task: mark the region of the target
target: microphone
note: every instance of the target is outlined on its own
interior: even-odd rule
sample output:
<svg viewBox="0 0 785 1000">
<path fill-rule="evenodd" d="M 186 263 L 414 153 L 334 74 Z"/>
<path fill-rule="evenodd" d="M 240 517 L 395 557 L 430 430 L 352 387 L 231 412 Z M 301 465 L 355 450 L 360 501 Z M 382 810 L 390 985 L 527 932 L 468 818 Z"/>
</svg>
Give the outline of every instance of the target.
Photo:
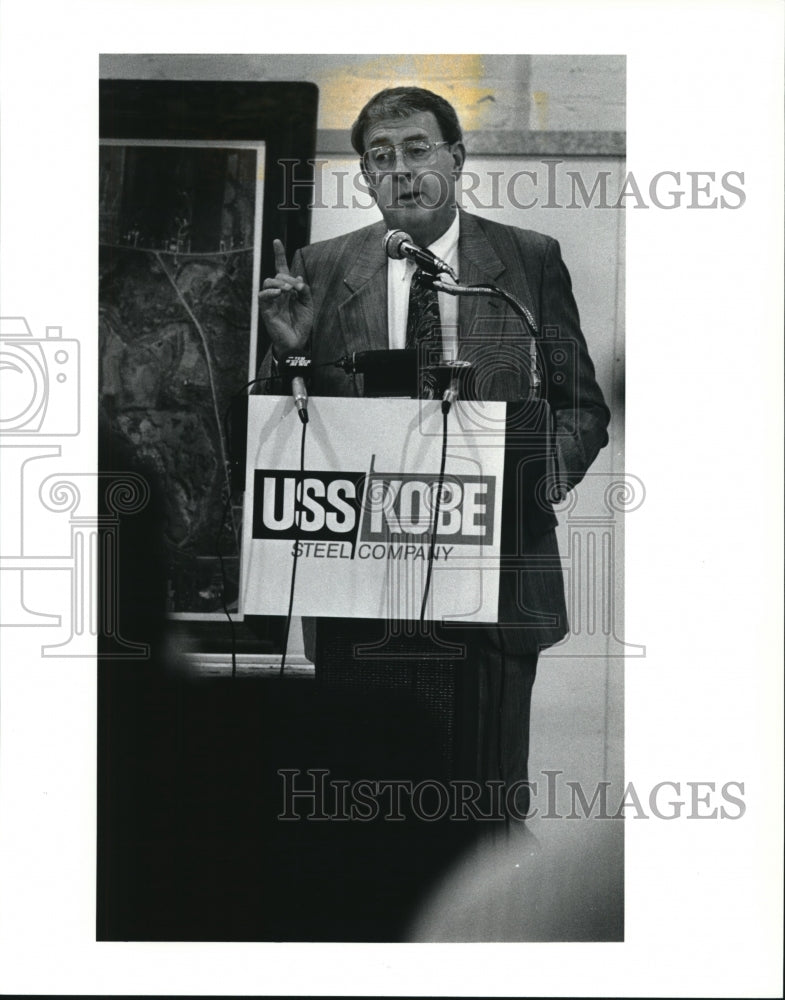
<svg viewBox="0 0 785 1000">
<path fill-rule="evenodd" d="M 449 274 L 453 281 L 458 281 L 455 271 L 444 261 L 431 252 L 416 245 L 409 234 L 401 230 L 390 230 L 385 235 L 383 243 L 387 256 L 393 259 L 411 259 L 424 271 L 431 275 L 437 275 L 443 273 Z"/>
<path fill-rule="evenodd" d="M 287 380 L 291 380 L 290 386 L 293 399 L 299 418 L 303 424 L 308 424 L 308 413 L 307 406 L 308 396 L 303 374 L 309 367 L 311 363 L 308 357 L 289 355 L 281 363 L 281 367 Z"/>
<path fill-rule="evenodd" d="M 363 395 L 375 397 L 412 397 L 417 395 L 417 351 L 413 349 L 356 351 L 337 360 L 332 364 L 351 375 L 362 375 L 364 379 Z"/>
<path fill-rule="evenodd" d="M 353 352 L 338 359 L 332 364 L 349 374 L 360 374 L 375 373 L 377 369 L 392 366 L 396 368 L 403 366 L 409 367 L 416 364 L 416 351 L 412 349 L 393 350 L 387 349 Z"/>
<path fill-rule="evenodd" d="M 433 398 L 438 398 L 442 394 L 441 410 L 443 414 L 449 413 L 452 405 L 459 397 L 468 400 L 476 398 L 476 388 L 472 363 L 465 360 L 453 360 L 425 366 L 422 370 L 422 374 L 428 381 L 433 391 Z"/>
<path fill-rule="evenodd" d="M 301 422 L 304 424 L 308 423 L 307 398 L 307 392 L 303 378 L 299 375 L 292 378 L 292 393 L 296 409 Z"/>
<path fill-rule="evenodd" d="M 463 389 L 464 395 L 472 395 L 469 390 L 468 381 L 472 364 L 467 361 L 454 361 L 448 364 L 450 380 L 443 396 L 441 409 L 443 414 L 448 414 L 452 405 L 459 397 L 460 389 Z"/>
<path fill-rule="evenodd" d="M 455 376 L 451 379 L 449 387 L 445 390 L 442 401 L 441 408 L 443 414 L 448 414 L 452 405 L 458 398 L 458 380 Z"/>
</svg>

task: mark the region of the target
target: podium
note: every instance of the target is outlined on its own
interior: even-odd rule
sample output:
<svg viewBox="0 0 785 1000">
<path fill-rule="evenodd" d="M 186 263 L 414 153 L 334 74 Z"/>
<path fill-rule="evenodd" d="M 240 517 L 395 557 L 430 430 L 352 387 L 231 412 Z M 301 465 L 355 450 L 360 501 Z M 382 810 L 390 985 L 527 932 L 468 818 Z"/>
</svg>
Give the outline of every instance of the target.
<svg viewBox="0 0 785 1000">
<path fill-rule="evenodd" d="M 549 501 L 549 415 L 546 403 L 456 403 L 446 419 L 446 446 L 440 403 L 425 400 L 312 398 L 305 440 L 288 397 L 260 396 L 249 399 L 248 442 L 241 580 L 242 613 L 286 615 L 289 603 L 289 586 L 294 560 L 298 568 L 293 607 L 294 615 L 492 624 L 499 621 L 499 576 L 504 554 L 519 554 L 522 525 L 547 527 L 556 522 Z M 445 470 L 440 487 L 439 476 L 442 456 Z M 439 495 L 439 524 L 433 524 Z M 303 466 L 300 470 L 300 445 L 304 445 Z"/>
<path fill-rule="evenodd" d="M 344 694 L 362 713 L 368 705 L 384 716 L 386 699 L 393 738 L 405 742 L 414 731 L 428 742 L 423 751 L 431 769 L 449 778 L 464 774 L 476 729 L 473 700 L 463 687 L 468 651 L 462 637 L 499 625 L 501 576 L 526 548 L 527 532 L 543 532 L 556 523 L 548 495 L 554 480 L 549 408 L 540 400 L 512 404 L 457 402 L 448 416 L 445 483 L 451 490 L 432 537 L 433 498 L 443 443 L 439 402 L 405 399 L 311 398 L 305 444 L 304 473 L 298 469 L 302 430 L 288 396 L 250 398 L 241 605 L 246 614 L 286 614 L 295 548 L 298 552 L 293 614 L 317 618 L 315 661 L 318 682 L 327 692 Z M 431 591 L 423 609 L 423 582 L 431 547 L 434 551 Z"/>
</svg>

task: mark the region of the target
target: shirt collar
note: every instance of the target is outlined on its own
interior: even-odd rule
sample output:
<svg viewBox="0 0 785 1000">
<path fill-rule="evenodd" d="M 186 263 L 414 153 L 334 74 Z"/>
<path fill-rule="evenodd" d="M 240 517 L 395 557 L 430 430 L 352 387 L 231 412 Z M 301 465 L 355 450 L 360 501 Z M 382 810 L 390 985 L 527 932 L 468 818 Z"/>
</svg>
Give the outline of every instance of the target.
<svg viewBox="0 0 785 1000">
<path fill-rule="evenodd" d="M 456 210 L 453 221 L 450 226 L 442 236 L 431 244 L 427 248 L 437 256 L 445 260 L 454 254 L 457 249 L 460 225 L 459 218 L 459 214 Z"/>
<path fill-rule="evenodd" d="M 457 270 L 458 263 L 458 247 L 460 231 L 460 214 L 456 211 L 453 221 L 444 234 L 426 248 Z M 393 280 L 401 282 L 405 284 L 409 282 L 417 266 L 410 258 L 389 258 L 388 263 L 388 273 Z"/>
</svg>

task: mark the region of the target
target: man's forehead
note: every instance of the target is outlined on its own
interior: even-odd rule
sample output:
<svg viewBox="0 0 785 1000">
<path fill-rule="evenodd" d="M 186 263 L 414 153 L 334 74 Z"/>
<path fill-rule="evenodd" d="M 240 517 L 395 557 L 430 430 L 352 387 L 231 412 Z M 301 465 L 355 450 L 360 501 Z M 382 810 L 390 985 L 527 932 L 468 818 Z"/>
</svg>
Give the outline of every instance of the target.
<svg viewBox="0 0 785 1000">
<path fill-rule="evenodd" d="M 369 126 L 365 133 L 365 146 L 387 142 L 400 142 L 410 138 L 425 137 L 439 141 L 442 137 L 438 122 L 433 112 L 416 112 L 404 118 L 396 118 L 384 119 Z"/>
</svg>

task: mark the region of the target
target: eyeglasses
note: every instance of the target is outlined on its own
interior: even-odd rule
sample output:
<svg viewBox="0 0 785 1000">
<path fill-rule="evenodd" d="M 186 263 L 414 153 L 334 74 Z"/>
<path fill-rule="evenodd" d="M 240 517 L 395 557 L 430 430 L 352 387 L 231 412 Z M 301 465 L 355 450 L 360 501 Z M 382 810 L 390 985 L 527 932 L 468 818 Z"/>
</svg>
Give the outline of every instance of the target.
<svg viewBox="0 0 785 1000">
<path fill-rule="evenodd" d="M 430 165 L 435 158 L 435 153 L 438 148 L 451 143 L 445 141 L 433 142 L 426 139 L 411 139 L 398 144 L 389 144 L 372 147 L 363 154 L 363 163 L 366 170 L 372 173 L 379 173 L 390 172 L 394 170 L 397 162 L 396 150 L 401 150 L 403 162 L 408 168 L 413 169 Z"/>
</svg>

